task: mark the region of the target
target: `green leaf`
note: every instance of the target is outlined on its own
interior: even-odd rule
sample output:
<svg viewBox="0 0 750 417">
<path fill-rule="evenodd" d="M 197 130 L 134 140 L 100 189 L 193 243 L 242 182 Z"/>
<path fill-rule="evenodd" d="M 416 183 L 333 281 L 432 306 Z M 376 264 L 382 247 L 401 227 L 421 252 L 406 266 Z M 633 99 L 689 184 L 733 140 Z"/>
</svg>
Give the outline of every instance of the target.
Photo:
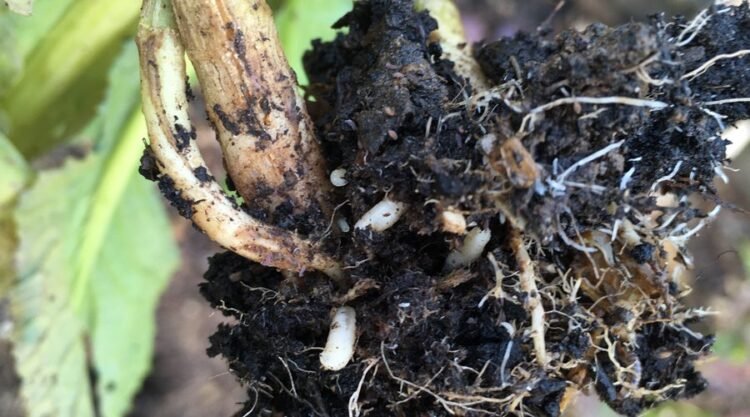
<svg viewBox="0 0 750 417">
<path fill-rule="evenodd" d="M 11 24 L 11 16 L 0 14 L 0 97 L 4 94 L 16 79 L 22 68 L 22 60 L 19 53 L 16 35 Z"/>
<path fill-rule="evenodd" d="M 30 170 L 22 156 L 2 133 L 0 133 L 0 207 L 12 202 L 18 194 L 25 186 L 30 174 Z"/>
<path fill-rule="evenodd" d="M 8 12 L 0 7 L 0 98 L 6 94 L 9 87 L 18 81 L 18 77 L 23 68 L 24 62 L 31 52 L 48 33 L 54 25 L 60 18 L 73 0 L 37 0 L 34 6 L 33 16 L 23 16 Z M 0 123 L 0 127 L 7 125 L 7 120 Z"/>
<path fill-rule="evenodd" d="M 21 392 L 30 417 L 122 417 L 128 410 L 133 398 L 149 369 L 153 350 L 155 311 L 159 296 L 177 265 L 178 257 L 165 211 L 155 187 L 137 175 L 138 160 L 143 148 L 145 125 L 138 106 L 137 72 L 133 70 L 137 58 L 134 46 L 129 44 L 111 72 L 109 94 L 97 117 L 85 131 L 84 138 L 91 138 L 93 151 L 82 160 L 67 160 L 62 167 L 40 173 L 35 183 L 21 198 L 15 214 L 20 242 L 17 254 L 18 278 L 11 292 L 11 311 L 15 324 L 12 338 L 18 373 L 23 381 Z"/>
<path fill-rule="evenodd" d="M 129 1 L 76 0 L 65 10 L 49 9 L 43 24 L 48 24 L 53 17 L 59 16 L 27 54 L 21 49 L 19 53 L 25 57 L 21 75 L 0 101 L 0 107 L 4 108 L 7 134 L 24 156 L 32 158 L 62 142 L 84 126 L 91 118 L 105 91 L 107 70 L 121 49 L 122 39 L 134 33 L 140 2 Z M 27 21 L 14 20 L 15 27 L 35 27 L 33 17 Z M 26 33 L 32 38 L 40 33 L 30 28 Z"/>
<path fill-rule="evenodd" d="M 285 0 L 276 14 L 275 19 L 281 42 L 292 69 L 296 72 L 299 85 L 307 85 L 307 77 L 302 64 L 303 53 L 310 48 L 312 40 L 316 39 L 329 40 L 334 39 L 336 32 L 331 27 L 341 16 L 351 10 L 353 1 L 349 0 Z"/>
<path fill-rule="evenodd" d="M 179 255 L 174 243 L 169 222 L 164 213 L 163 201 L 153 186 L 139 176 L 129 183 L 125 192 L 126 198 L 122 201 L 108 234 L 109 241 L 103 248 L 92 275 L 98 278 L 92 281 L 96 311 L 93 327 L 93 352 L 99 374 L 97 389 L 101 403 L 101 416 L 108 417 L 122 416 L 129 410 L 133 398 L 150 369 L 155 335 L 155 311 L 160 295 L 179 262 Z"/>
<path fill-rule="evenodd" d="M 13 256 L 17 243 L 12 213 L 16 198 L 26 185 L 31 173 L 25 161 L 4 135 L 0 134 L 0 298 L 2 298 L 10 285 L 14 273 Z"/>
<path fill-rule="evenodd" d="M 740 252 L 740 256 L 743 262 L 745 274 L 746 279 L 750 281 L 750 241 L 746 241 L 741 244 Z"/>
<path fill-rule="evenodd" d="M 33 5 L 33 0 L 5 0 L 4 3 L 10 11 L 23 15 L 29 15 L 32 13 Z"/>
<path fill-rule="evenodd" d="M 7 14 L 8 18 L 5 24 L 9 25 L 15 35 L 19 56 L 25 60 L 36 46 L 47 36 L 49 36 L 51 30 L 70 7 L 75 0 L 35 0 L 34 5 L 33 16 L 22 16 L 11 14 Z"/>
</svg>

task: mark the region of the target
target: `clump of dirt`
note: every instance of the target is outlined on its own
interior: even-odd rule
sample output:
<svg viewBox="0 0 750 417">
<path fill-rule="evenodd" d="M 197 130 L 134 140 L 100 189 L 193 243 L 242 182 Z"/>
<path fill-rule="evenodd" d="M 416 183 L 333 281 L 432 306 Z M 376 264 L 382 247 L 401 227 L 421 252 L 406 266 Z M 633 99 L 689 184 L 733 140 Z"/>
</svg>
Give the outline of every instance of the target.
<svg viewBox="0 0 750 417">
<path fill-rule="evenodd" d="M 595 392 L 616 411 L 632 417 L 661 401 L 693 396 L 706 386 L 693 364 L 709 353 L 713 339 L 690 328 L 708 313 L 680 302 L 687 289 L 679 279 L 691 260 L 681 248 L 721 207 L 704 213 L 690 203 L 698 197 L 716 202 L 712 181 L 726 161 L 721 129 L 750 114 L 750 47 L 750 11 L 747 6 L 710 8 L 693 20 L 657 16 L 647 23 L 632 23 L 615 28 L 595 24 L 580 32 L 522 34 L 475 46 L 475 55 L 492 87 L 480 92 L 442 56 L 441 45 L 429 41 L 436 21 L 406 0 L 360 0 L 336 25 L 349 30 L 329 43 L 316 42 L 304 59 L 311 83 L 309 104 L 330 169 L 345 170 L 345 183 L 330 197 L 339 207 L 324 245 L 346 263 L 347 285 L 342 287 L 319 273 L 290 276 L 225 252 L 212 257 L 201 291 L 214 307 L 237 320 L 221 326 L 211 340 L 210 355 L 224 355 L 233 373 L 247 385 L 250 398 L 237 415 L 334 416 L 558 415 L 575 390 Z M 355 358 L 341 371 L 321 371 L 319 355 L 328 333 L 333 309 L 345 305 L 355 308 L 358 326 Z M 403 204 L 404 213 L 393 226 L 382 231 L 351 226 L 383 198 Z M 486 237 L 477 256 L 468 255 L 479 230 Z M 462 218 L 468 227 L 448 228 L 445 218 Z"/>
</svg>

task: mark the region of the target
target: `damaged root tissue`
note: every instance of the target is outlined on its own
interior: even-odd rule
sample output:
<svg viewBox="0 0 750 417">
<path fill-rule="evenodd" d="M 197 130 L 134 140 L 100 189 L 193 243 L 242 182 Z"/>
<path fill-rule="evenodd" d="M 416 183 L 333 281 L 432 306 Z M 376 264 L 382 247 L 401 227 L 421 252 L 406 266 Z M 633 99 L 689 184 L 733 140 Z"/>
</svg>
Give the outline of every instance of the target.
<svg viewBox="0 0 750 417">
<path fill-rule="evenodd" d="M 575 392 L 595 393 L 616 412 L 633 417 L 659 402 L 695 396 L 707 387 L 695 364 L 710 353 L 714 337 L 700 333 L 693 325 L 711 312 L 684 303 L 687 287 L 680 278 L 691 263 L 684 244 L 719 212 L 713 181 L 722 175 L 727 144 L 719 132 L 750 113 L 750 12 L 747 4 L 737 7 L 714 6 L 693 19 L 659 17 L 614 28 L 595 24 L 581 31 L 527 33 L 460 49 L 479 64 L 482 74 L 462 74 L 429 35 L 439 27 L 435 19 L 406 0 L 362 0 L 335 26 L 348 29 L 331 42 L 315 42 L 304 58 L 310 81 L 307 106 L 334 186 L 325 185 L 333 210 L 325 233 L 310 233 L 322 250 L 340 262 L 343 277 L 335 281 L 315 271 L 291 275 L 227 252 L 213 256 L 200 291 L 214 306 L 237 320 L 222 325 L 211 338 L 210 355 L 221 355 L 248 389 L 249 399 L 237 416 L 441 416 L 520 415 L 557 417 Z M 321 367 L 321 353 L 342 311 L 356 318 L 356 343 L 350 352 L 353 328 L 346 326 L 344 356 Z M 167 177 L 159 182 L 168 195 L 176 194 Z M 472 86 L 470 79 L 484 79 L 486 87 Z"/>
</svg>

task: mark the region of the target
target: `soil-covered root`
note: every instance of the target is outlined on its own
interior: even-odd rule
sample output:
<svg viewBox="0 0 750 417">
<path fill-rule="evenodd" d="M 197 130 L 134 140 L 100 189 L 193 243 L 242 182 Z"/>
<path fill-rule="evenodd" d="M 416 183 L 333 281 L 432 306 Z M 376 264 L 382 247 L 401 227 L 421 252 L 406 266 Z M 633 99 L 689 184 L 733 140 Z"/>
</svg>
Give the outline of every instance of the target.
<svg viewBox="0 0 750 417">
<path fill-rule="evenodd" d="M 712 7 L 693 20 L 657 16 L 647 23 L 632 23 L 615 28 L 595 24 L 580 32 L 522 34 L 473 47 L 489 87 L 477 86 L 443 54 L 432 33 L 438 26 L 427 12 L 416 12 L 410 0 L 361 0 L 336 26 L 349 29 L 329 43 L 316 42 L 305 60 L 310 81 L 311 109 L 327 165 L 335 171 L 336 226 L 341 233 L 329 235 L 326 245 L 337 250 L 351 285 L 340 288 L 319 274 L 291 278 L 227 252 L 213 257 L 201 291 L 211 304 L 236 320 L 219 327 L 208 354 L 225 356 L 233 373 L 248 385 L 250 398 L 238 415 L 337 416 L 558 415 L 573 391 L 595 392 L 618 413 L 633 416 L 664 400 L 689 397 L 703 391 L 706 383 L 694 367 L 708 353 L 714 340 L 691 327 L 710 312 L 684 305 L 682 298 L 689 290 L 680 277 L 692 265 L 683 245 L 719 213 L 720 206 L 712 183 L 726 162 L 720 131 L 750 113 L 750 19 L 749 7 Z M 352 362 L 336 372 L 321 370 L 320 357 L 333 316 L 343 305 L 354 310 L 357 338 Z M 705 213 L 692 203 L 700 199 L 716 205 Z"/>
<path fill-rule="evenodd" d="M 146 0 L 143 5 L 137 38 L 141 63 L 142 97 L 144 115 L 148 126 L 149 140 L 141 162 L 140 172 L 146 178 L 157 182 L 160 190 L 181 215 L 193 221 L 194 225 L 224 247 L 262 264 L 290 271 L 319 270 L 334 278 L 341 277 L 339 262 L 323 252 L 319 245 L 295 233 L 263 222 L 240 209 L 232 198 L 226 194 L 208 169 L 195 142 L 195 131 L 185 126 L 192 126 L 188 113 L 188 98 L 186 93 L 185 50 L 175 27 L 169 3 L 163 0 Z"/>
<path fill-rule="evenodd" d="M 303 98 L 298 92 L 296 77 L 289 66 L 281 48 L 270 7 L 263 1 L 229 0 L 172 0 L 172 7 L 179 32 L 187 53 L 196 71 L 206 104 L 206 110 L 222 147 L 224 162 L 234 187 L 252 213 L 269 223 L 305 234 L 322 234 L 331 215 L 330 185 L 326 179 L 325 166 Z"/>
</svg>

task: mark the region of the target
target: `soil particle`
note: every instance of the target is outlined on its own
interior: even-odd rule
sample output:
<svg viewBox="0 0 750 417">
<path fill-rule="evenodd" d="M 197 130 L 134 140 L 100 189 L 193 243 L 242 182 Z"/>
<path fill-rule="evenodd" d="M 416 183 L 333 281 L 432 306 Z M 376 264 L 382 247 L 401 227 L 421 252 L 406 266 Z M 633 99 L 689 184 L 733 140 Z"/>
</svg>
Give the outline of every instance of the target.
<svg viewBox="0 0 750 417">
<path fill-rule="evenodd" d="M 204 183 L 213 180 L 213 178 L 208 172 L 207 168 L 200 166 L 202 167 L 198 167 L 193 170 L 196 177 L 200 182 Z"/>
<path fill-rule="evenodd" d="M 179 191 L 175 186 L 174 181 L 168 176 L 161 173 L 158 166 L 158 162 L 149 147 L 146 147 L 141 157 L 138 171 L 147 180 L 156 182 L 160 191 L 164 197 L 178 212 L 183 217 L 190 220 L 194 211 L 194 202 L 184 199 Z M 196 177 L 202 182 L 209 180 L 211 177 L 208 173 L 207 169 L 203 167 L 199 167 L 194 170 Z"/>
<path fill-rule="evenodd" d="M 149 181 L 157 181 L 158 177 L 160 174 L 157 161 L 149 147 L 146 147 L 141 157 L 140 161 L 139 170 L 139 174 Z"/>
<path fill-rule="evenodd" d="M 191 126 L 189 130 L 179 123 L 174 123 L 174 137 L 175 135 L 177 149 L 181 151 L 188 147 L 191 140 L 196 140 L 197 134 L 195 128 Z"/>
<path fill-rule="evenodd" d="M 654 245 L 648 243 L 644 243 L 635 246 L 630 252 L 631 257 L 640 264 L 643 264 L 650 261 L 653 257 L 655 249 L 656 249 Z"/>
<path fill-rule="evenodd" d="M 160 175 L 157 180 L 158 186 L 162 194 L 178 212 L 183 217 L 187 219 L 191 219 L 193 212 L 193 202 L 183 198 L 181 193 L 176 189 L 174 181 L 169 177 L 165 175 Z"/>
<path fill-rule="evenodd" d="M 230 119 L 230 117 L 222 108 L 219 104 L 213 106 L 213 110 L 223 127 L 234 135 L 239 135 L 241 131 L 240 132 L 240 127 L 237 123 Z"/>
<path fill-rule="evenodd" d="M 186 97 L 188 102 L 191 102 L 195 100 L 195 95 L 191 87 L 190 82 L 186 77 L 185 91 Z"/>
</svg>

